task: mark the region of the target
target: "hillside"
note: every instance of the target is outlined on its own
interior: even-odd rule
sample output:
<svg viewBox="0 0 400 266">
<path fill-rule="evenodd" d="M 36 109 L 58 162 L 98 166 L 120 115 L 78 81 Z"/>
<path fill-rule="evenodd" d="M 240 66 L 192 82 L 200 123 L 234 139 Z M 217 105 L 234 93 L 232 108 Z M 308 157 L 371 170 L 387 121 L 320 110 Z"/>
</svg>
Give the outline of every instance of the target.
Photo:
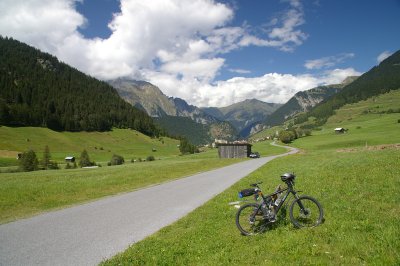
<svg viewBox="0 0 400 266">
<path fill-rule="evenodd" d="M 107 131 L 114 127 L 135 129 L 148 135 L 159 135 L 160 131 L 154 124 L 151 118 L 145 113 L 133 107 L 121 99 L 116 91 L 108 84 L 95 79 L 59 61 L 55 57 L 12 39 L 0 37 L 0 124 L 12 126 L 39 126 L 61 131 Z"/>
<path fill-rule="evenodd" d="M 306 91 L 301 91 L 297 93 L 284 104 L 279 107 L 276 111 L 264 118 L 262 122 L 254 123 L 245 128 L 244 128 L 243 132 L 247 132 L 247 135 L 251 135 L 261 131 L 263 129 L 282 124 L 285 120 L 292 117 L 301 112 L 306 112 L 310 110 L 319 103 L 327 99 L 333 95 L 337 93 L 344 87 L 352 82 L 358 78 L 356 77 L 348 77 L 340 84 L 336 84 L 324 86 L 320 86 Z"/>
<path fill-rule="evenodd" d="M 167 131 L 170 136 L 178 137 L 183 136 L 187 139 L 193 144 L 198 145 L 202 145 L 212 143 L 215 139 L 236 140 L 237 136 L 237 133 L 233 127 L 227 122 L 216 122 L 209 125 L 205 124 L 197 123 L 188 117 L 170 116 L 164 116 L 162 117 L 154 118 L 155 123 Z"/>
<path fill-rule="evenodd" d="M 323 125 L 331 115 L 333 115 L 336 110 L 346 104 L 353 103 L 375 96 L 394 90 L 400 89 L 400 50 L 399 50 L 376 66 L 361 76 L 355 81 L 346 86 L 338 93 L 318 105 L 309 112 L 298 117 L 294 120 L 298 124 L 303 123 L 312 117 L 316 118 L 315 125 Z"/>
<path fill-rule="evenodd" d="M 114 87 L 122 98 L 129 103 L 134 106 L 144 111 L 152 117 L 159 117 L 167 115 L 172 116 L 176 116 L 177 112 L 173 102 L 170 101 L 167 96 L 163 94 L 161 90 L 157 87 L 148 82 L 125 79 L 120 78 L 115 80 L 108 81 L 109 84 Z"/>
<path fill-rule="evenodd" d="M 172 116 L 164 116 L 160 117 L 154 118 L 155 123 L 157 123 L 160 127 L 164 128 L 169 135 L 177 137 L 181 136 L 185 136 L 192 144 L 198 145 L 208 143 L 210 142 L 210 138 L 209 127 L 200 123 L 197 123 L 190 118 L 186 117 Z"/>
<path fill-rule="evenodd" d="M 16 155 L 32 148 L 40 159 L 46 145 L 48 145 L 53 159 L 62 164 L 66 156 L 74 156 L 79 158 L 82 151 L 86 149 L 90 155 L 90 159 L 99 162 L 108 162 L 113 154 L 117 154 L 123 156 L 127 162 L 134 158 L 140 158 L 144 159 L 151 154 L 157 158 L 164 157 L 175 156 L 179 155 L 179 150 L 177 147 L 179 141 L 168 137 L 156 138 L 152 138 L 136 131 L 125 129 L 116 129 L 106 132 L 58 132 L 46 128 L 30 127 L 12 127 L 0 126 L 0 166 L 17 165 Z"/>
</svg>

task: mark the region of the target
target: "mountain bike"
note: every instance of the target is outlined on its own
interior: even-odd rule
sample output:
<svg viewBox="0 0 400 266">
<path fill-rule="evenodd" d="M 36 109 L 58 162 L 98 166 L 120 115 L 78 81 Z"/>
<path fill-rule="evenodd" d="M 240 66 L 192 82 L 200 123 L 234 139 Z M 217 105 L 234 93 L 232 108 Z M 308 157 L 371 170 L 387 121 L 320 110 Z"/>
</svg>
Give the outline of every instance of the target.
<svg viewBox="0 0 400 266">
<path fill-rule="evenodd" d="M 291 173 L 286 173 L 281 176 L 281 180 L 286 184 L 286 188 L 282 188 L 278 186 L 274 193 L 265 196 L 259 186 L 262 182 L 251 184 L 253 188 L 245 189 L 239 192 L 239 197 L 241 198 L 254 195 L 255 202 L 245 204 L 240 207 L 236 214 L 236 224 L 238 228 L 243 235 L 253 235 L 264 231 L 267 226 L 277 221 L 278 213 L 290 195 L 293 195 L 294 199 L 291 203 L 289 209 L 290 220 L 296 228 L 311 227 L 315 227 L 322 223 L 323 219 L 323 209 L 320 203 L 315 198 L 304 195 L 298 196 L 297 193 L 302 191 L 296 191 L 294 188 L 295 175 Z"/>
</svg>

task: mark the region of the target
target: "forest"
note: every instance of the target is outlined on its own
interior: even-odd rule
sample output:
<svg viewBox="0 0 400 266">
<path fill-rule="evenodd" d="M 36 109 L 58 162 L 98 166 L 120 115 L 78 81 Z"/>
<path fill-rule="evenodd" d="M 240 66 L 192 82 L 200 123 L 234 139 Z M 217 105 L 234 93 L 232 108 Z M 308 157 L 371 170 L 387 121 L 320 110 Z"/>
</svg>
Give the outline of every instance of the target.
<svg viewBox="0 0 400 266">
<path fill-rule="evenodd" d="M 133 107 L 120 98 L 116 90 L 106 83 L 89 76 L 61 62 L 55 57 L 11 38 L 0 37 L 0 125 L 15 126 L 30 126 L 45 127 L 59 131 L 109 131 L 113 127 L 134 129 L 150 136 L 157 136 L 163 132 L 146 113 Z"/>
</svg>

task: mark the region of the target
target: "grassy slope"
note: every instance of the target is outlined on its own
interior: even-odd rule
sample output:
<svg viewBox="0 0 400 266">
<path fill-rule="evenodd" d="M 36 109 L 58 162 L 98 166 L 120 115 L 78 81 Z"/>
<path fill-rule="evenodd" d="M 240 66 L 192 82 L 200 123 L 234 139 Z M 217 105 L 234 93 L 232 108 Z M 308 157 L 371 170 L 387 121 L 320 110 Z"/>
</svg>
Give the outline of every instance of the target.
<svg viewBox="0 0 400 266">
<path fill-rule="evenodd" d="M 400 223 L 399 219 L 400 207 L 399 191 L 400 183 L 398 172 L 400 164 L 400 150 L 395 148 L 377 149 L 365 149 L 365 141 L 368 145 L 379 144 L 400 143 L 400 131 L 399 114 L 387 114 L 381 115 L 371 114 L 361 115 L 356 111 L 361 106 L 356 104 L 352 107 L 346 106 L 333 117 L 324 129 L 314 136 L 297 140 L 294 145 L 304 149 L 302 153 L 275 160 L 256 171 L 181 220 L 131 247 L 123 253 L 103 263 L 107 265 L 142 265 L 146 264 L 175 265 L 221 265 L 225 264 L 262 265 L 347 265 L 351 264 L 396 265 L 400 264 Z M 253 181 L 262 180 L 265 191 L 270 191 L 280 182 L 279 175 L 288 171 L 295 171 L 298 178 L 296 184 L 303 193 L 316 197 L 324 207 L 326 221 L 322 226 L 308 230 L 295 230 L 287 219 L 282 220 L 268 232 L 254 237 L 243 237 L 236 228 L 234 220 L 236 210 L 226 203 L 236 200 L 237 191 L 247 187 Z M 350 128 L 347 134 L 335 135 L 332 130 L 336 124 L 333 119 L 342 120 L 339 125 Z M 349 116 L 344 123 L 340 115 L 342 111 Z M 343 147 L 352 148 L 346 152 L 341 151 Z"/>
<path fill-rule="evenodd" d="M 87 150 L 91 160 L 98 162 L 105 162 L 109 161 L 114 153 L 123 156 L 127 160 L 134 158 L 145 158 L 150 155 L 159 158 L 178 155 L 179 151 L 177 147 L 180 141 L 164 137 L 161 140 L 157 139 L 152 139 L 136 131 L 124 129 L 115 129 L 109 132 L 56 132 L 46 128 L 26 127 L 13 128 L 0 126 L 0 166 L 15 165 L 17 164 L 15 157 L 17 153 L 30 149 L 34 150 L 40 159 L 46 145 L 48 145 L 53 159 L 59 162 L 64 162 L 65 156 L 74 156 L 79 158 L 83 149 Z M 152 148 L 156 148 L 157 152 L 152 152 Z"/>
</svg>

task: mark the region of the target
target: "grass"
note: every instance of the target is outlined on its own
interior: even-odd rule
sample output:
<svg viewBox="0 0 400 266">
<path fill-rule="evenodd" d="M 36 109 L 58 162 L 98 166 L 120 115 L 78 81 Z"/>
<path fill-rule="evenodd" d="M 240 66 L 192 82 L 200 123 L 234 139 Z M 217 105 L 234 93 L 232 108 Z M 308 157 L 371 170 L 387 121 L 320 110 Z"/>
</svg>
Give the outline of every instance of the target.
<svg viewBox="0 0 400 266">
<path fill-rule="evenodd" d="M 228 165 L 241 160 L 235 159 L 219 159 L 215 148 L 203 153 L 187 156 L 177 156 L 176 140 L 166 138 L 160 139 L 151 139 L 134 131 L 117 129 L 111 132 L 99 133 L 60 133 L 41 128 L 16 128 L 0 127 L 0 131 L 5 138 L 1 138 L 2 155 L 7 157 L 0 158 L 0 166 L 11 166 L 15 160 L 16 152 L 9 150 L 26 148 L 26 137 L 35 148 L 45 145 L 46 141 L 59 150 L 75 150 L 82 148 L 79 143 L 84 142 L 87 147 L 110 147 L 124 156 L 134 148 L 138 151 L 131 154 L 145 154 L 154 147 L 158 147 L 154 155 L 164 155 L 164 159 L 151 162 L 131 163 L 129 159 L 124 165 L 91 169 L 79 169 L 38 171 L 26 173 L 0 173 L 0 223 L 10 222 L 20 218 L 27 217 L 46 211 L 52 210 L 108 196 L 141 188 Z M 283 153 L 285 149 L 272 146 L 266 142 L 258 143 L 254 146 L 264 156 Z M 92 149 L 91 159 L 101 159 L 105 151 Z M 10 139 L 15 136 L 15 143 Z M 4 147 L 11 149 L 5 151 Z M 65 140 L 65 145 L 60 144 Z M 44 137 L 40 137 L 41 133 Z"/>
<path fill-rule="evenodd" d="M 63 207 L 103 197 L 133 190 L 179 178 L 200 172 L 217 168 L 240 161 L 236 159 L 219 159 L 209 151 L 209 155 L 193 156 L 185 156 L 150 162 L 134 163 L 129 163 L 121 166 L 105 167 L 90 169 L 52 170 L 23 173 L 4 173 L 0 175 L 0 223 L 12 221 L 16 219 L 33 215 L 41 212 Z"/>
<path fill-rule="evenodd" d="M 104 165 L 110 160 L 113 154 L 117 154 L 122 156 L 127 160 L 142 158 L 143 159 L 152 154 L 155 158 L 164 158 L 179 155 L 178 145 L 179 141 L 165 137 L 159 138 L 151 138 L 142 134 L 139 132 L 127 129 L 114 129 L 109 132 L 58 132 L 50 130 L 46 128 L 24 127 L 18 127 L 14 128 L 10 127 L 0 126 L 0 165 L 8 166 L 17 164 L 16 156 L 18 152 L 22 152 L 32 148 L 40 159 L 47 144 L 49 146 L 52 159 L 63 164 L 65 156 L 74 156 L 78 159 L 83 149 L 87 150 L 92 161 L 100 162 Z M 8 163 L 1 163 L 5 159 L 9 159 Z M 155 148 L 156 152 L 152 152 L 153 148 Z"/>
<path fill-rule="evenodd" d="M 398 168 L 392 166 L 399 163 L 400 152 L 396 150 L 384 150 L 359 153 L 315 152 L 311 154 L 301 154 L 275 160 L 252 174 L 176 223 L 161 230 L 157 233 L 132 246 L 123 253 L 104 263 L 104 265 L 223 265 L 227 264 L 260 265 L 337 265 L 364 264 L 395 265 L 400 262 L 400 242 L 398 238 L 400 231 L 399 225 L 400 201 L 397 195 L 399 191 Z M 235 226 L 234 220 L 236 209 L 228 206 L 228 202 L 236 200 L 237 191 L 247 187 L 250 182 L 261 180 L 265 191 L 270 191 L 280 182 L 279 173 L 293 170 L 297 172 L 297 188 L 304 190 L 304 194 L 315 196 L 323 204 L 326 219 L 324 224 L 311 230 L 295 230 L 287 219 L 280 221 L 276 227 L 265 233 L 254 237 L 242 237 Z"/>
<path fill-rule="evenodd" d="M 400 199 L 398 195 L 400 191 L 399 169 L 400 165 L 400 148 L 389 144 L 400 143 L 399 114 L 378 114 L 359 112 L 359 105 L 345 106 L 346 111 L 340 110 L 336 114 L 321 131 L 313 132 L 313 136 L 296 140 L 293 145 L 302 149 L 301 153 L 277 159 L 257 170 L 182 219 L 132 246 L 124 252 L 102 263 L 104 265 L 252 265 L 379 265 L 400 265 L 400 218 Z M 268 231 L 263 234 L 252 237 L 241 236 L 235 225 L 235 214 L 237 210 L 227 203 L 237 200 L 237 192 L 256 181 L 263 181 L 263 191 L 271 191 L 280 183 L 279 174 L 293 171 L 297 174 L 296 187 L 319 200 L 324 207 L 325 221 L 321 226 L 306 230 L 295 229 L 288 219 L 288 215 Z M 351 129 L 345 134 L 336 136 L 333 132 L 338 120 L 341 126 Z M 387 144 L 385 149 L 371 149 L 371 145 Z M 347 117 L 344 121 L 341 116 L 345 113 Z"/>
</svg>

